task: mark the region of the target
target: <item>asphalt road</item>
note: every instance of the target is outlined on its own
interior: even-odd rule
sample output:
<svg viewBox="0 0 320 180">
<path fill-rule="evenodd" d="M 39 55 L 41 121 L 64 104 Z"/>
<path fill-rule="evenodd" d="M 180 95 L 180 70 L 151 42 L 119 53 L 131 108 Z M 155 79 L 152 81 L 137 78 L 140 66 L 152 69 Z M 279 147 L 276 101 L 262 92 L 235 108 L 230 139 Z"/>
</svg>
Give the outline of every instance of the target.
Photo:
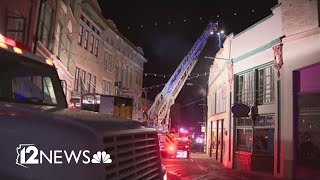
<svg viewBox="0 0 320 180">
<path fill-rule="evenodd" d="M 259 173 L 246 172 L 234 169 L 228 169 L 223 167 L 220 163 L 216 162 L 208 157 L 204 154 L 192 154 L 190 159 L 171 159 L 167 158 L 161 159 L 164 165 L 168 174 L 168 180 L 269 180 L 278 179 L 271 175 Z"/>
</svg>

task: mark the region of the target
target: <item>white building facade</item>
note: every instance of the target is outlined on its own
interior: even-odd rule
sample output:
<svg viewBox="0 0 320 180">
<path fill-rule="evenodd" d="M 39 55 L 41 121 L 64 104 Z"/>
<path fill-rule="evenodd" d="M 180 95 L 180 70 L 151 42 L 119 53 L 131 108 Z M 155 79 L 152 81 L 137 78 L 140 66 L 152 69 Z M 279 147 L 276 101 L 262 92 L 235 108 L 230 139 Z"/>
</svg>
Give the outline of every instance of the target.
<svg viewBox="0 0 320 180">
<path fill-rule="evenodd" d="M 229 35 L 226 40 L 229 45 L 224 45 L 218 54 L 210 71 L 210 77 L 218 73 L 219 80 L 209 79 L 207 136 L 208 140 L 207 153 L 228 167 L 252 171 L 260 171 L 287 178 L 319 178 L 318 166 L 320 143 L 317 137 L 320 133 L 319 109 L 320 86 L 316 78 L 320 71 L 320 56 L 319 5 L 317 1 L 288 1 L 284 0 L 272 9 L 272 14 L 237 35 Z M 225 111 L 220 114 L 211 112 L 220 104 L 215 100 L 210 100 L 220 86 L 230 81 L 234 81 L 229 89 L 231 102 L 226 104 Z M 243 104 L 250 108 L 248 117 L 234 117 L 234 113 L 229 110 L 236 104 Z M 210 138 L 215 136 L 211 129 L 218 131 L 218 142 L 222 143 L 216 152 L 223 151 L 214 157 L 210 147 Z M 230 67 L 228 72 L 233 74 L 233 78 L 226 78 L 228 73 L 219 69 L 218 62 L 221 54 L 231 54 L 222 57 L 229 60 L 224 67 Z M 219 138 L 219 129 L 224 135 Z M 222 158 L 215 158 L 221 156 Z"/>
</svg>

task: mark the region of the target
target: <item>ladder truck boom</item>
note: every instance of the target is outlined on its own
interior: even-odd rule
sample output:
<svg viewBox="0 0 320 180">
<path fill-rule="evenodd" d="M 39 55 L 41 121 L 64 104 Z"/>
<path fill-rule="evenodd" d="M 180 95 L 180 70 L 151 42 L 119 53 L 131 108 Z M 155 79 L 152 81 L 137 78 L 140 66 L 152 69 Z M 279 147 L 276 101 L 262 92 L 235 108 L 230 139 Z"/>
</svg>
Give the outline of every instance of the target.
<svg viewBox="0 0 320 180">
<path fill-rule="evenodd" d="M 148 118 L 150 123 L 158 129 L 162 129 L 162 131 L 167 132 L 170 128 L 170 120 L 169 116 L 171 107 L 174 103 L 176 98 L 181 90 L 185 82 L 195 66 L 198 60 L 198 57 L 206 44 L 209 36 L 215 31 L 217 31 L 218 25 L 217 23 L 210 22 L 207 27 L 188 53 L 181 62 L 178 67 L 173 74 L 162 90 L 156 97 L 154 102 L 148 112 Z"/>
</svg>

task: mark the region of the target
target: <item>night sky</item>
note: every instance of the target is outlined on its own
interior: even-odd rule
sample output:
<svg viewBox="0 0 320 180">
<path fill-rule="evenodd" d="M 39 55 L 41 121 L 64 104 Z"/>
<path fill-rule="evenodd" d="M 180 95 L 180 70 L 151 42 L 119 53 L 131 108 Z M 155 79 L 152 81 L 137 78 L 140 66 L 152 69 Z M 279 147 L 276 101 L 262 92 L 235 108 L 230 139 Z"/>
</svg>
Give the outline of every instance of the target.
<svg viewBox="0 0 320 180">
<path fill-rule="evenodd" d="M 271 8 L 277 4 L 277 0 L 239 0 L 235 1 L 217 0 L 205 1 L 195 0 L 191 1 L 143 0 L 136 0 L 132 1 L 124 0 L 111 1 L 103 0 L 99 0 L 103 15 L 107 18 L 114 21 L 119 31 L 137 46 L 141 46 L 148 61 L 145 65 L 144 69 L 144 73 L 166 74 L 172 74 L 187 53 L 208 24 L 210 20 L 219 23 L 219 29 L 224 30 L 226 35 L 232 33 L 236 34 L 272 13 Z M 191 86 L 184 86 L 175 102 L 184 105 L 202 98 L 201 86 L 205 87 L 209 76 L 204 76 L 188 81 L 197 85 Z M 202 102 L 198 102 L 186 107 L 182 108 L 182 119 L 186 125 L 193 125 L 202 120 Z M 197 65 L 191 74 L 202 74 L 210 71 L 208 70 L 213 61 L 200 57 Z M 213 36 L 209 41 L 202 55 L 210 56 L 214 56 L 218 49 L 218 36 Z M 168 82 L 169 78 L 150 76 L 144 76 L 144 87 L 147 87 Z M 148 99 L 154 100 L 155 95 L 162 91 L 163 85 L 158 88 L 154 88 L 148 91 Z"/>
</svg>

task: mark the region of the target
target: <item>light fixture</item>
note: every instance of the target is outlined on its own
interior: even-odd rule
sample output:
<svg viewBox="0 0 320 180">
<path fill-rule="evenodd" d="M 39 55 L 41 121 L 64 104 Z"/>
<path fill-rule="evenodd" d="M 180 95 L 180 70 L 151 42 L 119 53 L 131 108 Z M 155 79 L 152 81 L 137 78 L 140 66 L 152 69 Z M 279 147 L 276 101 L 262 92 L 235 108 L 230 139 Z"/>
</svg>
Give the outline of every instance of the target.
<svg viewBox="0 0 320 180">
<path fill-rule="evenodd" d="M 215 32 L 211 31 L 210 34 L 213 35 L 214 33 Z"/>
</svg>

